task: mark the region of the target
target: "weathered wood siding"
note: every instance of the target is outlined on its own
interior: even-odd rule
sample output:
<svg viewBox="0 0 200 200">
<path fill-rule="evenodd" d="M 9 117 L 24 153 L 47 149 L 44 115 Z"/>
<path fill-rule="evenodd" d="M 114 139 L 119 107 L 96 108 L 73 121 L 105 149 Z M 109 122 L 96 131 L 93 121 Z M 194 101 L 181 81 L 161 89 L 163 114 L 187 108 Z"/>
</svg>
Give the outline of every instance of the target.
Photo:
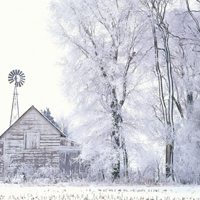
<svg viewBox="0 0 200 200">
<path fill-rule="evenodd" d="M 78 144 L 73 141 L 70 140 L 66 138 L 61 138 L 59 152 L 60 150 L 60 169 L 65 175 L 70 176 L 70 177 L 79 175 L 80 171 L 79 161 L 77 159 L 79 154 L 80 148 Z"/>
<path fill-rule="evenodd" d="M 13 165 L 9 167 L 12 172 L 16 172 L 17 168 L 24 164 L 31 167 L 38 168 L 44 166 L 51 166 L 59 169 L 59 155 L 58 148 L 60 145 L 60 139 L 61 137 L 59 132 L 33 107 L 26 112 L 23 117 L 22 117 L 4 134 L 2 139 L 4 142 L 4 153 L 10 160 Z"/>
<path fill-rule="evenodd" d="M 2 181 L 3 180 L 4 168 L 3 156 L 4 150 L 3 145 L 4 145 L 3 141 L 0 141 L 0 180 Z"/>
</svg>

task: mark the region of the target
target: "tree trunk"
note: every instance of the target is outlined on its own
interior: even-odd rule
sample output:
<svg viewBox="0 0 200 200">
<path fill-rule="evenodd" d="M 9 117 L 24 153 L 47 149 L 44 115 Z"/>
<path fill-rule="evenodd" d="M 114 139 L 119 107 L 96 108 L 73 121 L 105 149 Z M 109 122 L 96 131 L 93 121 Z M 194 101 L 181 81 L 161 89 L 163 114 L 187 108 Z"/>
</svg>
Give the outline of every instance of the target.
<svg viewBox="0 0 200 200">
<path fill-rule="evenodd" d="M 127 180 L 129 178 L 128 169 L 128 154 L 126 148 L 127 147 L 123 147 L 123 155 L 124 169 L 124 176 Z"/>
<path fill-rule="evenodd" d="M 173 181 L 174 179 L 173 163 L 174 137 L 174 132 L 173 111 L 173 101 L 174 97 L 173 80 L 172 74 L 171 57 L 170 51 L 168 43 L 169 37 L 168 27 L 164 22 L 164 15 L 165 11 L 167 4 L 163 7 L 163 11 L 164 13 L 160 13 L 160 8 L 155 6 L 160 6 L 159 4 L 155 5 L 153 1 L 151 4 L 153 5 L 149 6 L 149 7 L 151 14 L 151 18 L 152 32 L 154 41 L 155 59 L 155 63 L 156 71 L 158 76 L 159 90 L 159 96 L 161 104 L 163 116 L 164 124 L 166 131 L 166 178 L 172 176 Z M 156 25 L 161 34 L 161 38 L 163 39 L 164 48 L 166 64 L 167 68 L 167 74 L 168 88 L 169 88 L 168 92 L 169 100 L 168 104 L 168 108 L 167 108 L 164 97 L 164 90 L 162 80 L 162 76 L 160 68 L 159 59 L 159 51 L 157 38 L 156 29 Z"/>
<path fill-rule="evenodd" d="M 111 105 L 112 113 L 113 125 L 113 129 L 111 137 L 113 142 L 114 142 L 113 146 L 115 151 L 117 155 L 116 157 L 117 161 L 116 162 L 113 166 L 113 171 L 112 173 L 113 181 L 119 178 L 121 178 L 120 175 L 121 167 L 122 169 L 121 164 L 123 163 L 124 170 L 123 175 L 124 177 L 128 178 L 128 154 L 126 148 L 125 140 L 121 134 L 120 132 L 121 126 L 121 124 L 123 121 L 121 114 L 121 103 L 118 103 L 118 102 L 115 89 L 114 87 L 112 90 L 112 101 Z M 122 153 L 122 157 L 121 155 L 120 153 Z M 123 158 L 121 161 L 121 157 Z"/>
<path fill-rule="evenodd" d="M 166 145 L 166 178 L 169 178 L 171 175 L 173 180 L 174 180 L 173 165 L 173 146 L 171 144 L 167 144 L 169 145 Z"/>
<path fill-rule="evenodd" d="M 111 136 L 113 143 L 113 147 L 115 151 L 116 155 L 116 159 L 117 159 L 113 166 L 113 170 L 112 174 L 113 178 L 113 181 L 119 178 L 120 178 L 120 138 L 119 134 L 120 128 L 120 124 L 122 121 L 122 119 L 120 115 L 118 114 L 120 113 L 119 110 L 118 102 L 116 94 L 115 88 L 112 88 L 111 95 L 112 100 L 111 105 L 113 125 L 112 135 Z"/>
<path fill-rule="evenodd" d="M 169 47 L 168 43 L 169 37 L 168 27 L 166 27 L 163 23 L 160 27 L 162 33 L 163 43 L 164 41 L 165 56 L 167 67 L 168 88 L 169 88 L 168 94 L 169 96 L 169 100 L 168 109 L 169 107 L 168 116 L 168 125 L 169 127 L 167 132 L 168 136 L 167 134 L 166 157 L 166 178 L 168 178 L 169 176 L 173 176 L 172 177 L 173 182 L 175 180 L 174 175 L 173 165 L 174 147 L 174 125 L 173 116 L 174 104 L 173 106 L 174 93 L 173 82 L 172 71 L 171 56 Z"/>
</svg>

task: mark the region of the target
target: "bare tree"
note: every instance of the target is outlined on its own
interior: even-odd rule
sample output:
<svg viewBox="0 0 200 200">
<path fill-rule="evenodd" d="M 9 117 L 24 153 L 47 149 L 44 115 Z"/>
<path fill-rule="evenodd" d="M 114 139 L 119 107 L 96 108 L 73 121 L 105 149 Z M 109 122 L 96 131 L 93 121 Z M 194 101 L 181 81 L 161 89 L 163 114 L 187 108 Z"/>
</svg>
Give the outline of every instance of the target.
<svg viewBox="0 0 200 200">
<path fill-rule="evenodd" d="M 163 118 L 162 116 L 162 121 L 165 127 L 166 145 L 166 179 L 171 176 L 174 181 L 173 159 L 174 149 L 174 138 L 175 134 L 174 125 L 174 84 L 172 72 L 172 62 L 170 49 L 169 44 L 170 35 L 169 30 L 169 25 L 165 19 L 166 10 L 169 2 L 168 0 L 163 1 L 159 0 L 153 0 L 149 1 L 141 1 L 148 9 L 149 16 L 151 23 L 154 43 L 155 65 L 157 75 L 158 79 L 159 92 L 159 96 L 162 112 Z M 162 80 L 166 80 L 166 85 L 165 87 Z M 166 102 L 165 95 L 167 92 L 168 98 Z M 161 57 L 166 61 L 161 63 Z"/>
</svg>

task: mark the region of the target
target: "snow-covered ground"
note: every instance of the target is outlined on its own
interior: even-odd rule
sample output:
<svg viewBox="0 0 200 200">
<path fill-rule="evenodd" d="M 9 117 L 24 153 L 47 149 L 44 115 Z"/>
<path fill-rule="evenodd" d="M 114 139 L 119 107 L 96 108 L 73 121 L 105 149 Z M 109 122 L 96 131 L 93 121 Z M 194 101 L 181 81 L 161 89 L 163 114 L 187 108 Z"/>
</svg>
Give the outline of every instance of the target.
<svg viewBox="0 0 200 200">
<path fill-rule="evenodd" d="M 200 186 L 156 186 L 152 187 L 144 186 L 87 186 L 71 186 L 67 185 L 51 186 L 36 186 L 18 185 L 14 185 L 0 184 L 0 200 L 5 200 L 9 199 L 10 200 L 18 199 L 29 200 L 27 199 L 34 200 L 80 200 L 80 199 L 87 200 L 96 200 L 100 199 L 111 200 L 117 199 L 124 200 L 187 200 L 185 199 L 192 200 L 200 200 Z"/>
</svg>

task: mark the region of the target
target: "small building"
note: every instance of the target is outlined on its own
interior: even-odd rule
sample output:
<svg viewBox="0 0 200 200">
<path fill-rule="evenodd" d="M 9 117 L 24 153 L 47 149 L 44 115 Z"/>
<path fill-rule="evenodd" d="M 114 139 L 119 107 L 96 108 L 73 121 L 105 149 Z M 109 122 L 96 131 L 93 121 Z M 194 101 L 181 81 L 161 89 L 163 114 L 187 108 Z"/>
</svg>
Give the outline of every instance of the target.
<svg viewBox="0 0 200 200">
<path fill-rule="evenodd" d="M 0 136 L 0 180 L 4 180 L 8 176 L 13 177 L 23 165 L 30 169 L 37 170 L 42 167 L 50 167 L 54 168 L 58 170 L 66 175 L 71 175 L 74 173 L 79 173 L 79 162 L 73 159 L 77 157 L 80 151 L 80 146 L 74 141 L 67 138 L 63 132 L 62 132 L 56 127 L 39 111 L 32 105 L 23 115 Z"/>
</svg>

